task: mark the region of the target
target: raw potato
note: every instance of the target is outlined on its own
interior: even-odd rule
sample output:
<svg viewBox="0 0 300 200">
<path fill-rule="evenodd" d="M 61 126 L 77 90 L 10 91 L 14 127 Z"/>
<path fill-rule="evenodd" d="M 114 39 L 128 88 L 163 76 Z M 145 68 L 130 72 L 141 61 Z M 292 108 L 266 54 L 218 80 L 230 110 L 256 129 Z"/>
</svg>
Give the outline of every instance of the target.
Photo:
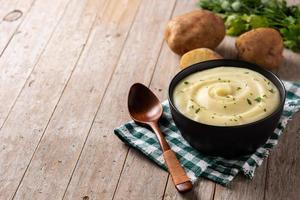
<svg viewBox="0 0 300 200">
<path fill-rule="evenodd" d="M 258 28 L 247 32 L 238 37 L 235 44 L 238 51 L 238 57 L 243 60 L 255 63 L 263 67 L 270 69 L 277 68 L 282 61 L 283 57 L 282 53 L 283 51 L 283 41 L 281 35 L 275 29 L 269 28 Z"/>
<path fill-rule="evenodd" d="M 225 35 L 225 26 L 223 20 L 212 12 L 205 10 L 196 10 L 191 12 L 178 16 L 171 20 L 167 25 L 164 35 L 165 39 L 171 50 L 177 54 L 182 55 L 187 52 L 194 49 L 203 47 L 207 48 L 214 49 L 220 44 L 223 39 Z"/>
<path fill-rule="evenodd" d="M 216 59 L 222 59 L 223 57 L 214 51 L 210 49 L 206 48 L 199 48 L 190 51 L 186 53 L 181 57 L 180 64 L 180 68 L 183 69 L 193 64 L 204 61 Z"/>
</svg>

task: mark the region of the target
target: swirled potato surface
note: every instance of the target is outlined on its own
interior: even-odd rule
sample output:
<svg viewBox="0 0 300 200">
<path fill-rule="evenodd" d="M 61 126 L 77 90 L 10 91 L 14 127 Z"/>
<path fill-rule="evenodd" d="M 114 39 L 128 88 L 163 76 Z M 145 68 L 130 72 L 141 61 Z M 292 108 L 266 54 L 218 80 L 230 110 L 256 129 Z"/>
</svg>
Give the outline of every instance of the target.
<svg viewBox="0 0 300 200">
<path fill-rule="evenodd" d="M 220 126 L 232 126 L 245 124 L 260 120 L 271 114 L 278 107 L 280 100 L 279 92 L 275 85 L 272 82 L 262 75 L 250 69 L 234 67 L 216 67 L 216 68 L 205 70 L 191 74 L 182 80 L 175 88 L 173 95 L 174 104 L 179 111 L 184 115 L 195 121 L 206 124 Z"/>
</svg>

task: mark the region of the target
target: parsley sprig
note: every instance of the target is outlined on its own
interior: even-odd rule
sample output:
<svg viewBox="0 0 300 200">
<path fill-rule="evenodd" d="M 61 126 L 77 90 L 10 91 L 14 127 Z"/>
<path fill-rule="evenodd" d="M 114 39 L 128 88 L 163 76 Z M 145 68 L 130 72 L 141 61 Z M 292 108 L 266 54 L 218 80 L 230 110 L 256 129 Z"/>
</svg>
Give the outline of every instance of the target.
<svg viewBox="0 0 300 200">
<path fill-rule="evenodd" d="M 277 29 L 281 34 L 283 38 L 285 47 L 290 49 L 294 51 L 300 51 L 300 6 L 294 5 L 288 6 L 285 0 L 200 0 L 199 5 L 204 9 L 210 10 L 214 12 L 219 13 L 224 20 L 226 28 L 226 32 L 228 35 L 237 36 L 245 32 L 255 28 L 264 27 L 269 27 Z"/>
</svg>

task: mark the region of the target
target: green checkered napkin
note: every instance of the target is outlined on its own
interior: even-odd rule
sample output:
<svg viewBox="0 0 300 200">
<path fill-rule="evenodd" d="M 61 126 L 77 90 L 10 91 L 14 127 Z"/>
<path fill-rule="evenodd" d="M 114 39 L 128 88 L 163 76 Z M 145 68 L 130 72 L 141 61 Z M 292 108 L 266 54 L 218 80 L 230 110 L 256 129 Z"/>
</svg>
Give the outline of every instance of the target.
<svg viewBox="0 0 300 200">
<path fill-rule="evenodd" d="M 218 157 L 213 157 L 205 155 L 191 147 L 183 138 L 174 123 L 171 116 L 169 106 L 167 101 L 163 101 L 163 115 L 160 120 L 160 127 L 172 149 L 176 154 L 178 159 L 193 182 L 199 177 L 204 177 L 223 185 L 227 185 L 241 170 L 248 178 L 253 178 L 256 167 L 262 164 L 264 158 L 268 156 L 270 149 L 278 143 L 278 139 L 286 126 L 288 121 L 300 108 L 300 84 L 292 82 L 284 81 L 287 92 L 287 98 L 284 106 L 284 110 L 279 123 L 273 134 L 262 147 L 258 148 L 254 154 L 237 159 L 231 160 Z M 167 169 L 164 163 L 162 152 L 156 137 L 151 130 L 138 125 L 132 121 L 127 123 L 114 130 L 114 133 L 125 143 L 137 149 L 164 169 Z"/>
</svg>

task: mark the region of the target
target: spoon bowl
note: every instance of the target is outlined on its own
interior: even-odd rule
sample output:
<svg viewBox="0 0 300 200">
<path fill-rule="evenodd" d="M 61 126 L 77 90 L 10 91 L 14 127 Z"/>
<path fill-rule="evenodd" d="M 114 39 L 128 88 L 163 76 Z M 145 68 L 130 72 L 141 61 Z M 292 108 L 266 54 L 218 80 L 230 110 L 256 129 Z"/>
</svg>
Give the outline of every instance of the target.
<svg viewBox="0 0 300 200">
<path fill-rule="evenodd" d="M 146 123 L 156 121 L 161 117 L 162 113 L 162 107 L 158 99 L 148 88 L 143 85 L 139 83 L 133 84 L 129 92 L 128 99 L 128 106 L 129 112 L 132 118 L 136 121 L 142 123 Z"/>
</svg>

